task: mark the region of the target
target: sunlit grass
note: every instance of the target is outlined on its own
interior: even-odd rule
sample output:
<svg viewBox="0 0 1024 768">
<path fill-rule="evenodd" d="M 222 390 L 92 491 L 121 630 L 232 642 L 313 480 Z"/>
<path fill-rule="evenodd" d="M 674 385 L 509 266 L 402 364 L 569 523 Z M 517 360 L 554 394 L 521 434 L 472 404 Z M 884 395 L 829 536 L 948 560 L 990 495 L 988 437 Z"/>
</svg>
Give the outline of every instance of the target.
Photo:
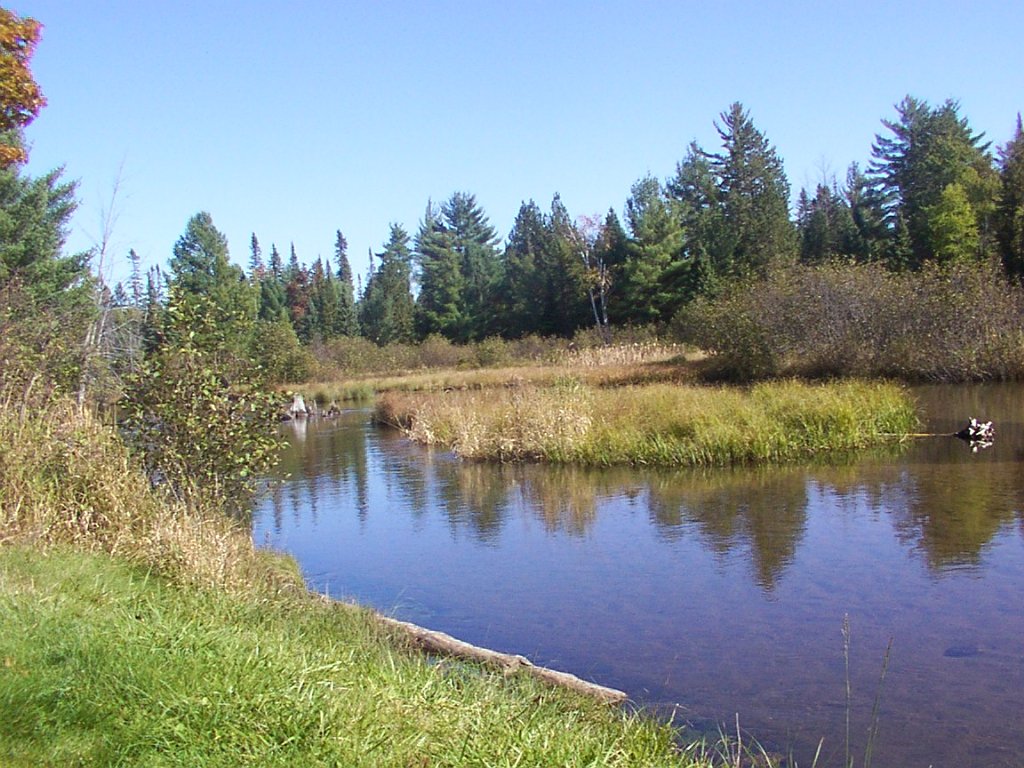
<svg viewBox="0 0 1024 768">
<path fill-rule="evenodd" d="M 408 652 L 365 611 L 316 599 L 256 601 L 217 590 L 175 585 L 103 556 L 0 547 L 0 707 L 0 763 L 6 766 L 65 765 L 152 765 L 525 766 L 697 766 L 678 754 L 669 728 L 521 677 L 503 678 L 467 665 L 440 665 Z"/>
<path fill-rule="evenodd" d="M 749 389 L 658 384 L 610 389 L 588 386 L 575 378 L 561 378 L 549 386 L 525 385 L 475 392 L 450 391 L 430 394 L 390 393 L 382 398 L 375 413 L 378 421 L 400 427 L 414 440 L 448 448 L 463 457 L 481 459 L 680 466 L 734 465 L 807 459 L 826 453 L 850 451 L 892 441 L 913 431 L 917 423 L 913 404 L 903 389 L 891 384 L 849 381 L 827 384 L 810 384 L 792 381 L 759 384 Z"/>
</svg>

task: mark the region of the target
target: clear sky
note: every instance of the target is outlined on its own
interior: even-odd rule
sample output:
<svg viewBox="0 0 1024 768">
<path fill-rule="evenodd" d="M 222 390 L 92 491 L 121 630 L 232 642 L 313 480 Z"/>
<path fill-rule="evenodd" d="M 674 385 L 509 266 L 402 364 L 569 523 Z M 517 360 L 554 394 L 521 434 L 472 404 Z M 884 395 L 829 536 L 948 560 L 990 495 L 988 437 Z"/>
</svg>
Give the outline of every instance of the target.
<svg viewBox="0 0 1024 768">
<path fill-rule="evenodd" d="M 273 242 L 286 259 L 291 242 L 304 263 L 333 254 L 334 232 L 343 230 L 355 272 L 365 274 L 368 248 L 380 251 L 392 221 L 414 234 L 429 199 L 441 202 L 457 191 L 474 193 L 501 237 L 507 236 L 521 202 L 533 198 L 544 210 L 558 191 L 572 216 L 622 210 L 634 181 L 649 173 L 667 179 L 693 139 L 709 150 L 718 144 L 713 122 L 734 101 L 741 101 L 779 152 L 795 194 L 830 173 L 842 177 L 850 161 L 868 162 L 872 140 L 907 93 L 935 104 L 954 97 L 972 126 L 998 145 L 1009 139 L 1024 102 L 1024 1 L 1008 0 L 741 2 L 737 0 L 372 2 L 201 0 L 8 0 L 3 5 L 46 25 L 32 68 L 50 103 L 27 132 L 35 175 L 62 164 L 68 177 L 79 180 L 80 205 L 68 245 L 78 250 L 95 244 L 118 177 L 112 247 L 115 280 L 127 274 L 124 256 L 133 246 L 146 264 L 165 264 L 191 215 L 205 209 L 228 238 L 234 261 L 245 265 L 254 231 L 267 255 Z"/>
</svg>

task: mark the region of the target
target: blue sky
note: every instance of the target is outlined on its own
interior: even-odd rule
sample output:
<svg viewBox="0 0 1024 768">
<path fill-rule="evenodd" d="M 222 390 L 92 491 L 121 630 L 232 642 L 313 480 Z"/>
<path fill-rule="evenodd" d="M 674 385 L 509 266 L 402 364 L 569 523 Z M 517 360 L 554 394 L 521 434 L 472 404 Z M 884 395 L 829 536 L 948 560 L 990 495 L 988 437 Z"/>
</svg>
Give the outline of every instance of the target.
<svg viewBox="0 0 1024 768">
<path fill-rule="evenodd" d="M 291 242 L 304 263 L 333 254 L 334 232 L 343 230 L 355 271 L 365 274 L 368 248 L 379 252 L 393 221 L 414 233 L 428 200 L 443 201 L 456 191 L 473 192 L 502 237 L 507 236 L 521 202 L 532 198 L 545 210 L 557 191 L 573 216 L 622 210 L 633 183 L 648 173 L 666 179 L 693 139 L 709 150 L 718 144 L 713 122 L 733 101 L 740 101 L 778 150 L 795 193 L 830 173 L 842 177 L 850 161 L 868 162 L 872 140 L 907 93 L 935 103 L 954 97 L 974 128 L 999 145 L 1010 138 L 1018 111 L 1024 110 L 1024 4 L 1017 0 L 909 2 L 578 2 L 229 2 L 225 0 L 14 0 L 4 5 L 45 25 L 33 70 L 50 103 L 27 132 L 33 174 L 64 164 L 68 178 L 78 179 L 80 204 L 68 245 L 80 250 L 96 243 L 116 179 L 120 179 L 111 244 L 114 280 L 126 274 L 126 252 L 133 246 L 146 264 L 165 264 L 192 214 L 206 209 L 229 239 L 233 260 L 246 264 L 253 231 L 268 254 L 273 242 L 286 258 Z"/>
</svg>

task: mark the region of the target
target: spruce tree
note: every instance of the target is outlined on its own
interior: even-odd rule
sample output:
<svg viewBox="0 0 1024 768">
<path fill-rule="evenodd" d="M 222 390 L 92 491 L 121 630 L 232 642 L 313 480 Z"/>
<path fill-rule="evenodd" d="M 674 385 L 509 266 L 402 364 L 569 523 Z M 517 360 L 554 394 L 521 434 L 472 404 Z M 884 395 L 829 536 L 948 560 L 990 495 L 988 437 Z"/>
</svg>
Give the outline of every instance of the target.
<svg viewBox="0 0 1024 768">
<path fill-rule="evenodd" d="M 216 228 L 209 213 L 201 211 L 190 219 L 183 234 L 175 244 L 170 262 L 171 273 L 170 282 L 171 300 L 182 313 L 201 313 L 204 319 L 204 327 L 211 328 L 217 337 L 195 342 L 218 348 L 230 354 L 240 354 L 247 347 L 258 309 L 258 294 L 247 281 L 241 268 L 229 262 L 227 238 Z"/>
<path fill-rule="evenodd" d="M 397 224 L 391 224 L 389 239 L 379 255 L 379 267 L 370 275 L 360 306 L 360 322 L 365 336 L 380 345 L 396 342 L 411 342 L 414 337 L 414 302 L 411 292 L 411 261 L 410 238 L 404 228 Z"/>
<path fill-rule="evenodd" d="M 462 286 L 460 312 L 464 318 L 459 342 L 482 338 L 487 332 L 492 323 L 492 309 L 493 295 L 500 278 L 501 267 L 497 249 L 498 238 L 486 215 L 472 194 L 457 192 L 441 207 L 442 217 L 446 228 L 451 237 L 451 245 L 458 257 Z"/>
<path fill-rule="evenodd" d="M 630 252 L 623 268 L 623 303 L 627 309 L 621 319 L 629 323 L 645 324 L 668 321 L 680 304 L 672 278 L 676 267 L 683 258 L 684 233 L 680 219 L 658 180 L 649 175 L 634 184 L 626 208 L 626 217 L 630 233 Z"/>
<path fill-rule="evenodd" d="M 977 248 L 979 258 L 993 251 L 992 226 L 998 194 L 998 176 L 982 134 L 976 134 L 959 114 L 959 104 L 949 100 L 933 109 L 924 101 L 908 96 L 896 107 L 898 119 L 881 121 L 892 135 L 877 135 L 872 150 L 874 160 L 869 170 L 882 203 L 891 242 L 890 261 L 898 266 L 905 262 L 913 269 L 938 255 L 948 222 L 935 222 L 932 218 L 948 212 L 949 200 L 942 204 L 942 198 L 950 184 L 959 185 L 971 210 L 979 238 Z"/>
<path fill-rule="evenodd" d="M 454 340 L 464 340 L 469 334 L 468 319 L 464 312 L 465 283 L 463 279 L 460 255 L 454 246 L 454 238 L 442 220 L 440 211 L 429 202 L 415 239 L 415 257 L 418 268 L 419 290 L 417 298 L 417 329 L 421 336 L 437 333 Z"/>
<path fill-rule="evenodd" d="M 764 275 L 774 262 L 790 260 L 795 254 L 795 232 L 789 217 L 788 201 L 790 188 L 779 156 L 767 139 L 754 125 L 747 111 L 737 102 L 720 115 L 721 122 L 714 124 L 723 143 L 721 152 L 706 155 L 718 186 L 717 196 L 721 207 L 726 241 L 725 272 L 731 276 Z"/>
<path fill-rule="evenodd" d="M 262 251 L 255 232 L 251 236 L 250 247 L 249 276 L 251 281 L 255 283 L 262 279 L 265 269 L 262 257 Z"/>
<path fill-rule="evenodd" d="M 352 269 L 347 254 L 347 242 L 341 231 L 336 230 L 335 257 L 337 264 L 336 283 L 339 294 L 339 306 L 334 335 L 339 336 L 357 336 L 359 331 Z"/>
<path fill-rule="evenodd" d="M 497 292 L 497 329 L 503 336 L 516 337 L 541 331 L 541 304 L 546 288 L 541 267 L 549 235 L 543 214 L 535 203 L 531 200 L 522 204 L 518 212 L 503 253 L 502 277 Z"/>
</svg>

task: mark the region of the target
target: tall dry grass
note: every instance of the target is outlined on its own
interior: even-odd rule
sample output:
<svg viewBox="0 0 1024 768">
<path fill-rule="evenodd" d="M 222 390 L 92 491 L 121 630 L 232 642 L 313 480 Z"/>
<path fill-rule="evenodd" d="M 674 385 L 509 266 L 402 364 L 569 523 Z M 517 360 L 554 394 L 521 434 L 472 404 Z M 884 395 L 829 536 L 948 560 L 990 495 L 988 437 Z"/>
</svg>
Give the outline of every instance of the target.
<svg viewBox="0 0 1024 768">
<path fill-rule="evenodd" d="M 793 381 L 762 383 L 750 389 L 666 385 L 662 384 L 601 389 L 567 377 L 546 388 L 528 384 L 478 392 L 388 393 L 380 399 L 374 415 L 378 422 L 398 427 L 414 440 L 447 448 L 466 458 L 506 461 L 527 460 L 607 465 L 616 464 L 699 466 L 762 463 L 810 459 L 824 454 L 849 451 L 895 441 L 917 428 L 914 404 L 904 390 L 892 384 L 850 381 L 827 384 L 810 384 Z"/>
<path fill-rule="evenodd" d="M 25 408 L 8 398 L 0 403 L 0 543 L 29 542 L 44 546 L 64 544 L 95 551 L 103 551 L 189 583 L 243 590 L 263 581 L 274 587 L 298 586 L 301 582 L 294 564 L 257 551 L 245 526 L 220 511 L 186 504 L 153 490 L 143 471 L 114 430 L 62 398 Z"/>
</svg>

